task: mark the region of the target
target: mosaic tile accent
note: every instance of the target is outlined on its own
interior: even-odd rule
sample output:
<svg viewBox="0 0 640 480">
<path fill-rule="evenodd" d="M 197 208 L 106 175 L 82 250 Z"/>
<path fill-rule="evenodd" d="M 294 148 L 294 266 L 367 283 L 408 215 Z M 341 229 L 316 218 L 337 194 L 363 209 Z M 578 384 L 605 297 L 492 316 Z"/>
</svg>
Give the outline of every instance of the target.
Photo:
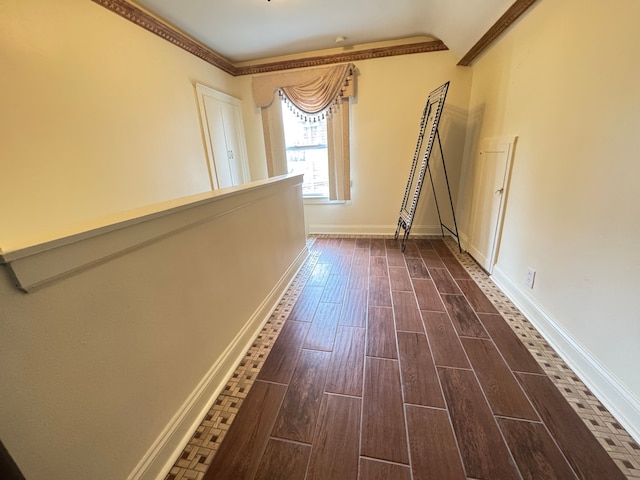
<svg viewBox="0 0 640 480">
<path fill-rule="evenodd" d="M 204 475 L 253 383 L 263 365 L 265 360 L 318 260 L 322 252 L 310 250 L 315 238 L 311 237 L 307 241 L 307 247 L 310 251 L 308 258 L 290 284 L 254 342 L 226 384 L 222 392 L 215 401 L 170 471 L 164 480 L 201 480 Z"/>
<path fill-rule="evenodd" d="M 582 419 L 590 430 L 613 459 L 621 470 L 629 479 L 640 480 L 640 447 L 553 349 L 526 318 L 467 253 L 460 253 L 455 239 L 448 237 L 443 240 L 455 256 L 505 319 L 512 329 L 521 339 L 548 376 Z"/>
<path fill-rule="evenodd" d="M 283 326 L 322 253 L 312 248 L 316 239 L 322 239 L 317 243 L 327 243 L 344 238 L 391 238 L 387 235 L 316 235 L 307 239 L 307 246 L 310 250 L 310 255 L 284 294 L 260 333 L 218 397 L 164 480 L 201 480 L 226 434 Z M 523 315 L 467 253 L 460 253 L 455 238 L 445 237 L 444 242 L 519 337 L 557 387 L 626 476 L 632 480 L 640 480 L 640 447 L 580 380 Z M 412 236 L 413 239 L 443 237 Z"/>
</svg>

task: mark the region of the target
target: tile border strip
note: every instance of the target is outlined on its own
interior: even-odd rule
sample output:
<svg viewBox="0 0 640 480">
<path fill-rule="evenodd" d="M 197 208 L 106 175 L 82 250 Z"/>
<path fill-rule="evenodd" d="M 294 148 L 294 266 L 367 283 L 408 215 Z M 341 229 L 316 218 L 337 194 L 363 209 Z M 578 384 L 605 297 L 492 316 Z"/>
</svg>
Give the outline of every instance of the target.
<svg viewBox="0 0 640 480">
<path fill-rule="evenodd" d="M 453 238 L 447 237 L 444 241 L 456 258 L 482 290 L 534 357 L 543 370 L 556 386 L 624 474 L 630 479 L 640 479 L 640 447 L 628 433 L 546 341 L 524 315 L 487 275 L 467 253 L 460 253 Z"/>
<path fill-rule="evenodd" d="M 526 318 L 466 252 L 460 253 L 454 238 L 444 237 L 444 242 L 455 257 L 492 303 L 531 353 L 542 368 L 629 480 L 640 480 L 640 447 L 543 338 Z M 225 436 L 232 422 L 300 294 L 320 256 L 320 252 L 310 249 L 317 238 L 394 238 L 388 235 L 341 235 L 320 234 L 308 237 L 307 244 L 310 254 L 305 263 L 294 279 L 271 316 L 231 378 L 174 464 L 165 480 L 201 480 Z M 443 237 L 425 236 L 412 236 L 412 238 L 439 239 Z"/>
<path fill-rule="evenodd" d="M 309 251 L 307 259 L 281 298 L 267 322 L 226 384 L 222 392 L 217 398 L 166 476 L 166 480 L 199 480 L 203 477 L 257 376 L 265 360 L 318 260 L 321 253 L 310 249 L 316 238 L 309 238 L 306 246 Z"/>
</svg>

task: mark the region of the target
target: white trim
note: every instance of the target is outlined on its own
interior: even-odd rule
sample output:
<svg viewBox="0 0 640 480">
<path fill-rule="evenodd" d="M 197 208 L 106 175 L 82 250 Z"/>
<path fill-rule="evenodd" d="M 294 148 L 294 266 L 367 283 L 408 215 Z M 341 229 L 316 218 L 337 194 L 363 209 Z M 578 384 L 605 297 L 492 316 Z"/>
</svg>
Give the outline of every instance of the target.
<svg viewBox="0 0 640 480">
<path fill-rule="evenodd" d="M 343 200 L 330 200 L 329 197 L 315 196 L 303 196 L 303 205 L 315 205 L 338 204 L 345 204 L 351 201 Z"/>
<path fill-rule="evenodd" d="M 184 448 L 214 401 L 225 386 L 228 378 L 232 375 L 238 365 L 273 312 L 279 301 L 308 256 L 308 251 L 305 246 L 300 253 L 265 299 L 186 400 L 128 477 L 128 480 L 152 480 L 165 477 L 173 466 L 176 458 Z"/>
<path fill-rule="evenodd" d="M 311 224 L 309 227 L 309 234 L 342 234 L 365 235 L 392 235 L 396 232 L 397 225 L 346 225 L 322 224 Z M 431 235 L 438 236 L 442 235 L 442 229 L 437 225 L 424 226 L 422 225 L 412 225 L 411 232 L 412 235 Z M 445 235 L 449 234 L 445 229 Z"/>
<path fill-rule="evenodd" d="M 506 163 L 502 178 L 502 191 L 496 224 L 488 226 L 494 228 L 493 235 L 493 240 L 490 246 L 488 246 L 489 251 L 481 251 L 475 248 L 471 241 L 477 233 L 473 231 L 474 224 L 470 221 L 469 230 L 469 235 L 467 243 L 467 250 L 487 272 L 492 273 L 498 258 L 505 212 L 508 198 L 512 165 L 518 136 L 509 136 L 483 139 L 480 143 L 478 154 L 480 156 L 490 152 L 497 153 L 505 152 L 506 156 Z M 486 189 L 487 184 L 477 185 L 479 173 L 476 170 L 473 181 L 473 189 L 472 200 L 475 204 L 477 194 Z M 484 215 L 487 212 L 477 212 L 472 204 L 471 213 L 471 218 L 480 214 Z"/>
<path fill-rule="evenodd" d="M 468 235 L 464 232 L 460 231 L 459 233 L 460 237 L 460 242 L 462 249 L 466 252 L 468 252 L 469 244 L 469 239 Z"/>
<path fill-rule="evenodd" d="M 491 278 L 497 285 L 521 311 L 545 339 L 635 440 L 640 443 L 640 400 L 632 393 L 610 372 L 602 365 L 561 325 L 533 298 L 510 279 L 497 264 Z"/>
<path fill-rule="evenodd" d="M 211 88 L 199 83 L 195 83 L 202 133 L 205 145 L 207 155 L 207 159 L 212 189 L 219 189 L 217 172 L 214 151 L 211 138 L 210 137 L 208 113 L 204 101 L 204 97 L 210 97 L 220 103 L 225 103 L 234 107 L 235 120 L 238 128 L 237 130 L 239 145 L 236 146 L 240 149 L 240 165 L 242 172 L 242 183 L 248 182 L 250 177 L 249 172 L 248 159 L 242 114 L 242 100 Z"/>
<path fill-rule="evenodd" d="M 289 188 L 297 188 L 302 182 L 302 175 L 285 175 L 164 203 L 153 207 L 155 211 L 149 213 L 150 207 L 129 212 L 127 219 L 106 222 L 98 228 L 79 229 L 79 233 L 70 234 L 61 238 L 0 254 L 0 264 L 5 262 L 19 289 L 29 292 L 46 283 L 82 270 L 163 238 L 226 215 Z"/>
</svg>

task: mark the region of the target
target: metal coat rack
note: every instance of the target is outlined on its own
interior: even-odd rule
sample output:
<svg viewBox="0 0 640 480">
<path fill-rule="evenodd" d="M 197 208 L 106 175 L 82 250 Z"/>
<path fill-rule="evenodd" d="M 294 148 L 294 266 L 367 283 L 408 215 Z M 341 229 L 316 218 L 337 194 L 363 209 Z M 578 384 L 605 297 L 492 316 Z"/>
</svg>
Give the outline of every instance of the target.
<svg viewBox="0 0 640 480">
<path fill-rule="evenodd" d="M 438 128 L 450 81 L 446 82 L 429 94 L 422 116 L 420 124 L 420 130 L 411 168 L 400 211 L 398 223 L 394 238 L 399 238 L 400 230 L 404 231 L 401 248 L 404 253 L 412 225 L 413 219 L 424 181 L 425 175 L 428 171 L 441 230 L 443 237 L 445 229 L 456 238 L 461 253 L 462 251 L 457 224 L 446 167 L 443 150 Z M 443 223 L 438 202 L 434 181 L 430 166 L 431 153 L 436 139 L 439 147 L 454 225 L 454 230 Z M 429 134 L 426 143 L 424 137 L 428 130 Z M 418 171 L 418 163 L 420 163 L 420 168 Z"/>
</svg>

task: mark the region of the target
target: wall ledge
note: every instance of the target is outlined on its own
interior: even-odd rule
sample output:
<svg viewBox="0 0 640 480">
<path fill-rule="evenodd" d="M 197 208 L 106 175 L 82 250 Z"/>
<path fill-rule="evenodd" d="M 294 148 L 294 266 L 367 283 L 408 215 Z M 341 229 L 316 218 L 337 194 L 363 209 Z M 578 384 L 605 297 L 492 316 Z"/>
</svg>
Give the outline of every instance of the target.
<svg viewBox="0 0 640 480">
<path fill-rule="evenodd" d="M 105 221 L 102 226 L 80 227 L 73 233 L 51 240 L 8 251 L 0 251 L 0 262 L 6 265 L 17 287 L 25 292 L 30 292 L 50 282 L 70 275 L 171 235 L 213 220 L 259 201 L 278 192 L 302 184 L 302 175 L 284 175 L 239 186 L 187 197 L 134 210 L 114 221 Z"/>
<path fill-rule="evenodd" d="M 545 339 L 619 422 L 636 441 L 640 443 L 640 400 L 632 393 L 611 373 L 602 365 L 563 327 L 534 299 L 515 284 L 497 264 L 491 278 L 497 285 L 526 317 Z"/>
</svg>

